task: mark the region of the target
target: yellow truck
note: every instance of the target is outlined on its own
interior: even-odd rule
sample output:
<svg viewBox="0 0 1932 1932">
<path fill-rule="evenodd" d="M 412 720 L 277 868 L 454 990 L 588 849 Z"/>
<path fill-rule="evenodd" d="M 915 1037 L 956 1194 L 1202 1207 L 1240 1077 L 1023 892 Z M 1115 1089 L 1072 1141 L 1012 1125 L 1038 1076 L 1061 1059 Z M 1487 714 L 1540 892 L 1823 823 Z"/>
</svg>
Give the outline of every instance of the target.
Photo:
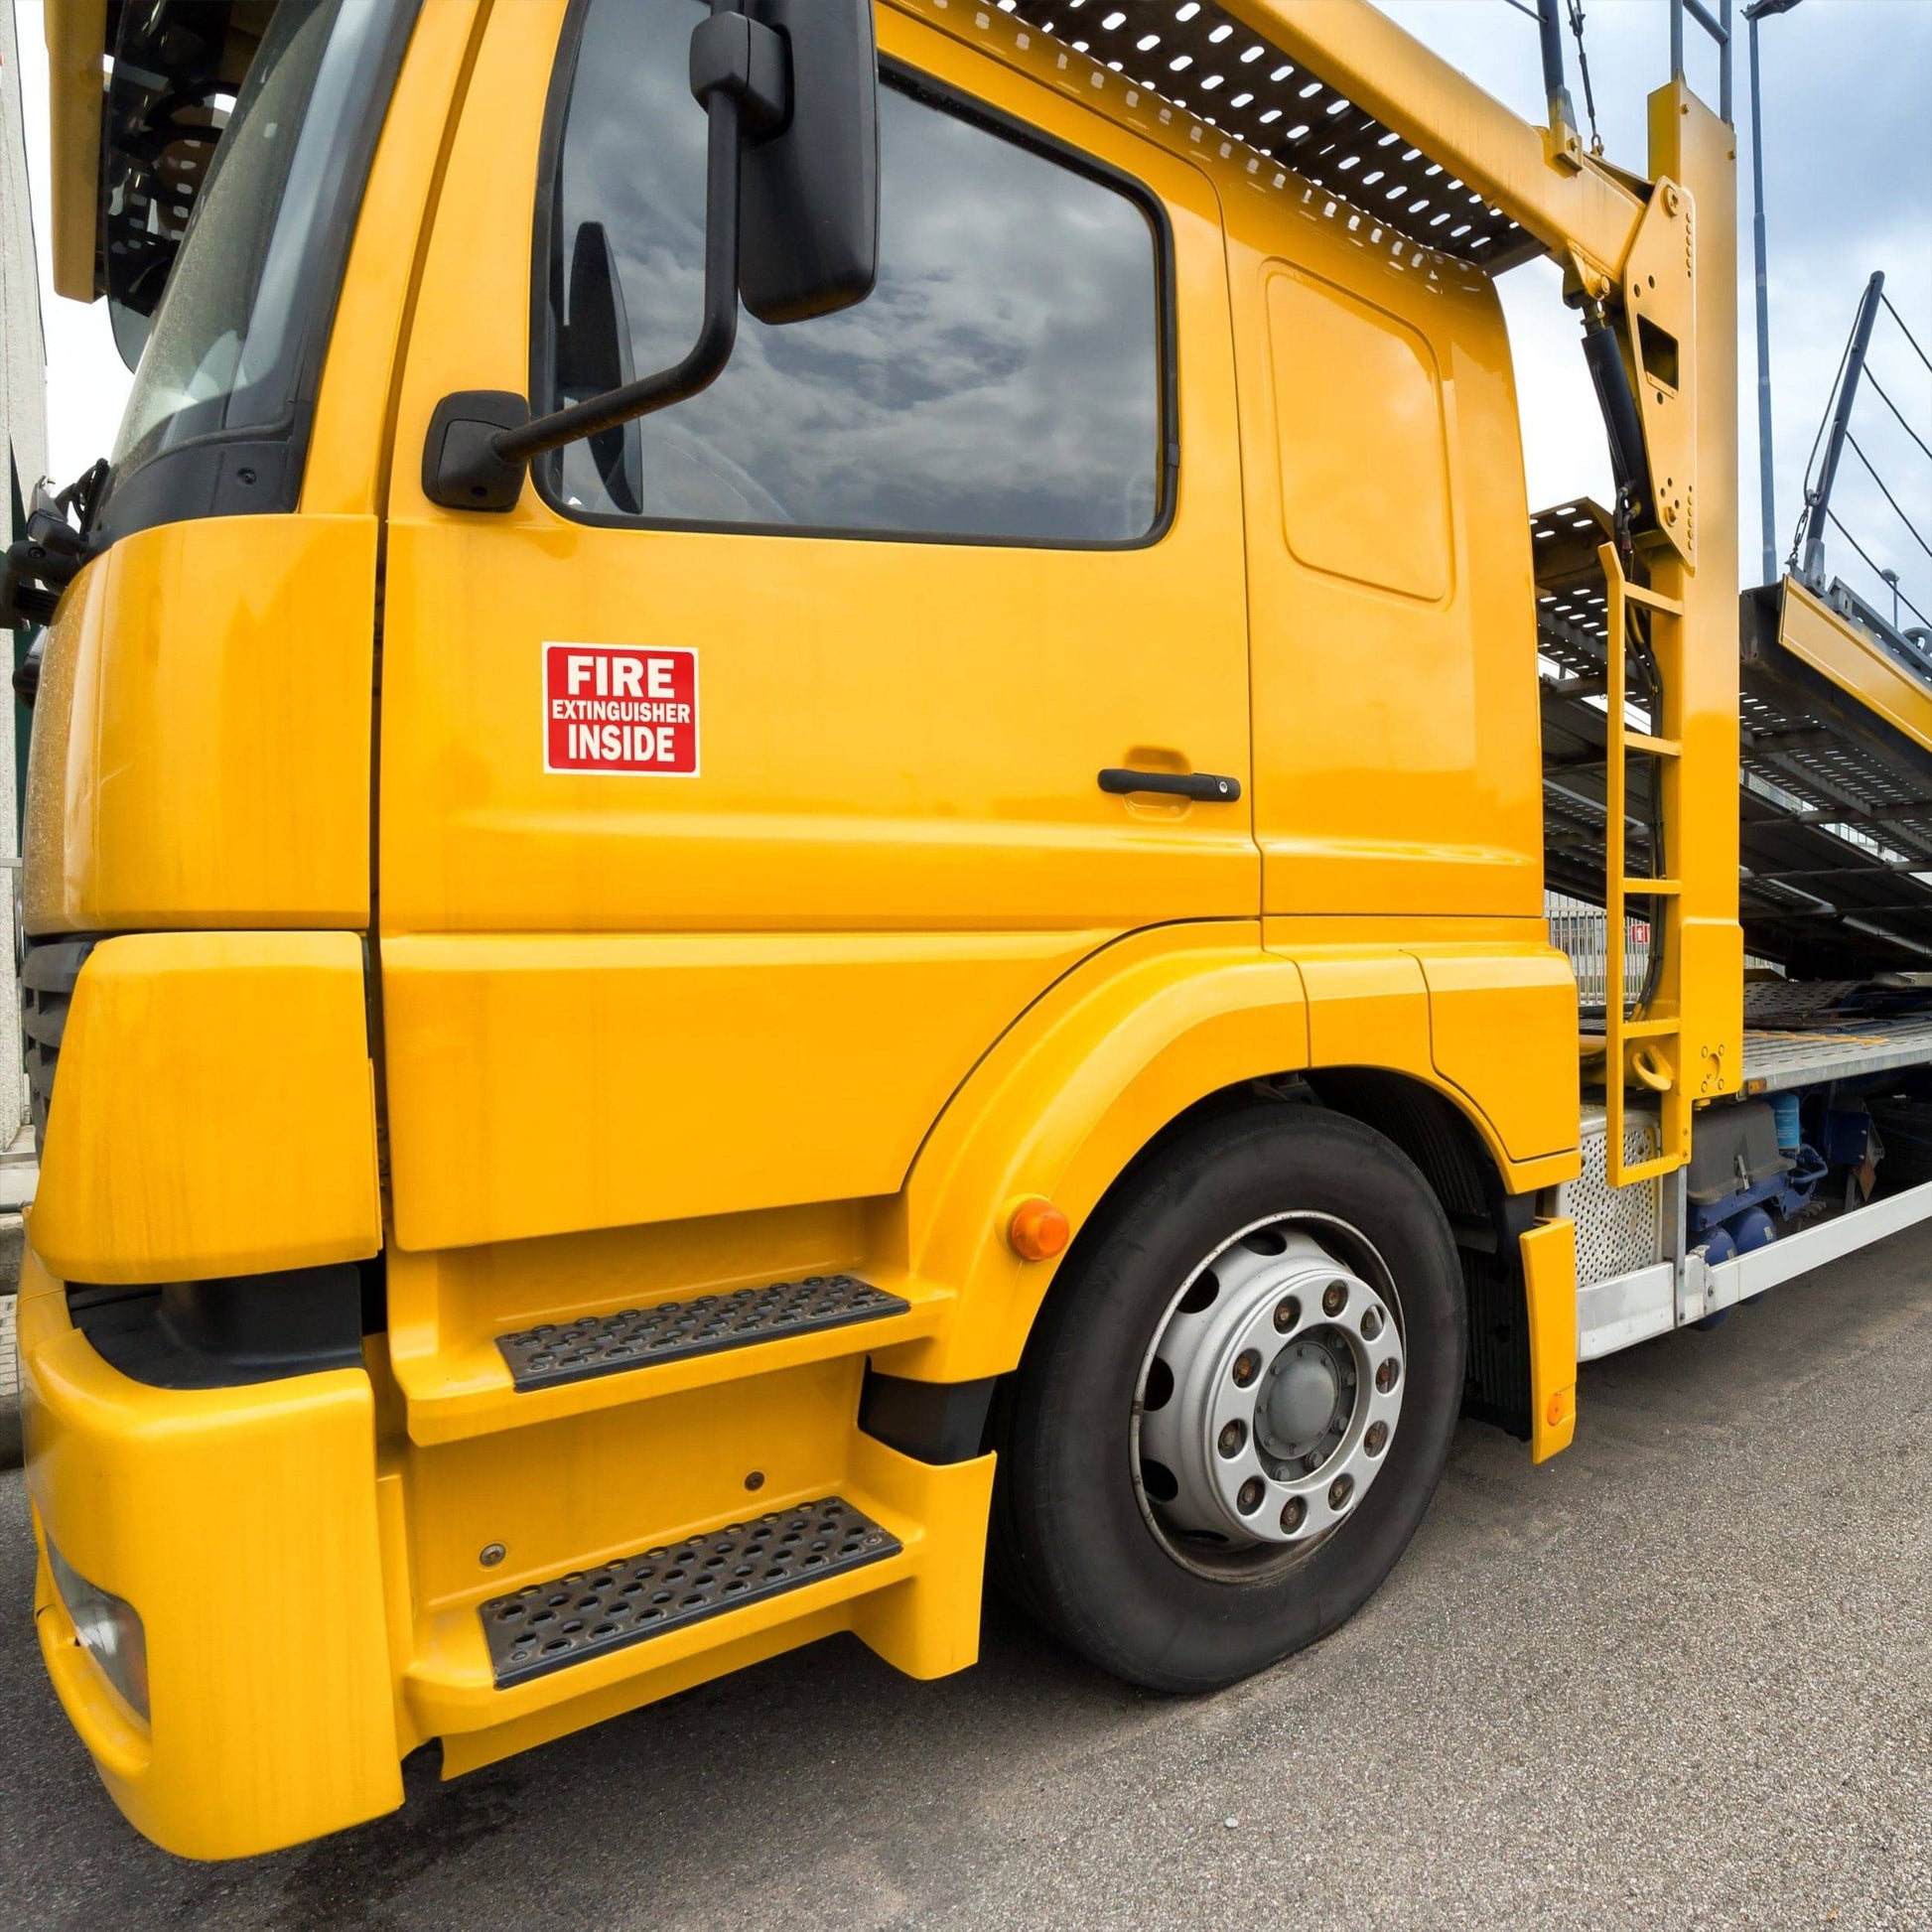
<svg viewBox="0 0 1932 1932">
<path fill-rule="evenodd" d="M 174 1853 L 232 1858 L 352 1826 L 401 1803 L 400 1760 L 433 1743 L 449 1776 L 838 1631 L 922 1679 L 970 1665 L 991 1573 L 1074 1649 L 1144 1687 L 1212 1691 L 1335 1629 L 1386 1578 L 1428 1506 L 1460 1413 L 1501 1423 L 1546 1458 L 1572 1440 L 1578 1361 L 1697 1320 L 1932 1211 L 1932 1185 L 1888 1186 L 1875 1095 L 1909 1111 L 1932 1041 L 1894 970 L 1925 955 L 1910 801 L 1932 812 L 1932 696 L 1877 617 L 1813 583 L 1736 596 L 1733 130 L 1676 71 L 1650 99 L 1644 175 L 1585 149 L 1544 0 L 1550 122 L 1523 121 L 1357 0 L 66 0 L 49 10 L 57 286 L 107 303 L 138 374 L 112 456 L 39 510 L 3 587 L 14 621 L 45 623 L 26 814 L 27 1033 L 44 1153 L 18 1313 L 41 1644 L 53 1685 L 118 1806 Z M 1618 500 L 1530 516 L 1498 272 L 1539 252 L 1559 262 L 1604 411 Z M 1546 885 L 1591 897 L 1610 937 L 1594 1000 L 1546 923 Z M 1740 823 L 1826 855 L 1808 889 L 1740 869 Z M 1773 1031 L 1745 1026 L 1750 951 L 1813 975 L 1750 983 Z"/>
</svg>

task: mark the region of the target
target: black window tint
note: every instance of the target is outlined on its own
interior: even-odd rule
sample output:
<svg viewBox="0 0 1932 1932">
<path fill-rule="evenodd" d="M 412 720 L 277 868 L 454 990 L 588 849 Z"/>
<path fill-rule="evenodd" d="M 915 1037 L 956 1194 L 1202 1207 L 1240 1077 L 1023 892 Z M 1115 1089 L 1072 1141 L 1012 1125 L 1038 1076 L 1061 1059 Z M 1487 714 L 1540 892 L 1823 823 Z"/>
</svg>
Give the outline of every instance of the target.
<svg viewBox="0 0 1932 1932">
<path fill-rule="evenodd" d="M 868 301 L 837 315 L 772 329 L 742 315 L 738 349 L 722 377 L 701 395 L 541 464 L 545 491 L 563 508 L 662 520 L 1071 543 L 1136 542 L 1156 523 L 1161 476 L 1160 246 L 1148 214 L 1131 195 L 889 79 L 881 98 L 882 240 L 879 285 Z M 688 91 L 688 36 L 701 11 L 691 0 L 590 0 L 582 24 L 551 209 L 545 408 L 676 362 L 691 345 L 701 317 L 705 116 Z"/>
</svg>

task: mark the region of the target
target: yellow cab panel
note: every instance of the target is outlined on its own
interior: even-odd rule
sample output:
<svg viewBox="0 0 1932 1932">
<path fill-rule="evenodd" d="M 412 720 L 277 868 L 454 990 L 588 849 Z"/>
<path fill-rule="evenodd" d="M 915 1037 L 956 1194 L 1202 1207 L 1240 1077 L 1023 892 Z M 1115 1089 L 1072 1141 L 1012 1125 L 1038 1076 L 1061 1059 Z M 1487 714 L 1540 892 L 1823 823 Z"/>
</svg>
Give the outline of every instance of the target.
<svg viewBox="0 0 1932 1932">
<path fill-rule="evenodd" d="M 1268 913 L 1511 915 L 1542 920 L 1542 836 L 1533 581 L 1515 391 L 1501 310 L 1489 278 L 1424 249 L 1319 191 L 1271 192 L 1249 179 L 1230 201 L 1229 245 L 1244 431 L 1255 716 L 1255 806 Z"/>
<path fill-rule="evenodd" d="M 529 208 L 548 117 L 557 175 L 539 190 L 539 383 L 601 385 L 680 354 L 697 328 L 705 122 L 686 108 L 685 0 L 586 13 L 537 0 L 495 14 L 477 60 L 426 260 L 399 408 L 384 633 L 380 871 L 396 1226 L 407 1247 L 486 1238 L 896 1189 L 943 1098 L 1029 1001 L 1106 938 L 1158 920 L 1253 915 L 1260 888 L 1247 808 L 1248 687 L 1238 468 L 1207 455 L 1175 476 L 1171 451 L 1230 449 L 1236 426 L 1217 199 L 1196 170 L 892 9 L 880 10 L 884 284 L 853 311 L 768 332 L 745 318 L 735 358 L 711 391 L 536 469 L 512 510 L 483 517 L 423 500 L 418 456 L 436 402 L 456 389 L 523 390 L 531 375 L 529 256 L 505 241 L 505 210 Z M 1240 796 L 1226 805 L 1107 794 L 1098 774 L 1120 767 L 1228 774 Z M 577 369 L 605 250 L 631 318 L 626 364 Z M 662 144 L 615 140 L 621 88 L 643 88 Z M 542 1112 L 541 1184 L 511 1192 L 498 1177 L 528 1163 L 533 1109 Z M 665 759 L 622 755 L 637 730 L 673 733 Z M 905 343 L 883 357 L 869 345 L 884 316 L 904 317 Z M 709 1161 L 718 1133 L 748 1144 L 743 1161 Z M 487 1218 L 451 1191 L 484 1187 Z M 663 727 L 659 701 L 695 714 Z"/>
</svg>

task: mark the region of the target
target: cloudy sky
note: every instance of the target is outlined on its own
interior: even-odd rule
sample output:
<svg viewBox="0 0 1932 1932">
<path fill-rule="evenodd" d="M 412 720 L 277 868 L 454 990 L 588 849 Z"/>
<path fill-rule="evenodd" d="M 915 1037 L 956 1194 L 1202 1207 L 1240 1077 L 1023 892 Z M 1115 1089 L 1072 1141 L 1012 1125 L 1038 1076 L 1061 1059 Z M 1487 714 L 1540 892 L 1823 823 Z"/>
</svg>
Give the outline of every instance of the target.
<svg viewBox="0 0 1932 1932">
<path fill-rule="evenodd" d="M 1798 513 L 1804 469 L 1860 292 L 1872 269 L 1884 270 L 1888 295 L 1920 344 L 1932 352 L 1932 10 L 1923 0 L 1804 0 L 1795 12 L 1761 24 L 1780 554 Z M 1532 503 L 1607 492 L 1607 466 L 1572 319 L 1556 300 L 1556 272 L 1540 262 L 1503 280 L 1517 353 Z M 56 479 L 66 482 L 110 444 L 128 381 L 110 343 L 102 304 L 87 310 L 43 291 L 49 361 L 50 461 Z M 1586 42 L 1608 158 L 1640 171 L 1644 164 L 1644 93 L 1663 77 L 1667 57 L 1667 0 L 1585 0 Z M 1382 0 L 1388 12 L 1518 112 L 1542 118 L 1536 27 L 1503 0 Z M 1750 334 L 1749 127 L 1740 124 L 1740 551 L 1746 582 L 1758 576 L 1755 380 Z M 1932 562 L 1849 457 L 1837 497 L 1845 520 L 1879 564 L 1896 568 L 1911 601 L 1932 615 Z M 1919 530 L 1932 538 L 1932 466 L 1870 394 L 1856 417 L 1860 441 Z M 47 190 L 46 70 L 41 0 L 17 0 L 35 209 L 45 280 Z M 1888 316 L 1880 316 L 1871 368 L 1921 436 L 1932 443 L 1932 375 Z M 1716 59 L 1693 24 L 1689 64 L 1694 84 L 1716 99 Z M 1829 562 L 1867 594 L 1887 595 L 1837 538 Z M 1736 113 L 1745 122 L 1745 85 L 1740 33 Z M 1567 48 L 1578 114 L 1585 112 L 1572 46 Z"/>
</svg>

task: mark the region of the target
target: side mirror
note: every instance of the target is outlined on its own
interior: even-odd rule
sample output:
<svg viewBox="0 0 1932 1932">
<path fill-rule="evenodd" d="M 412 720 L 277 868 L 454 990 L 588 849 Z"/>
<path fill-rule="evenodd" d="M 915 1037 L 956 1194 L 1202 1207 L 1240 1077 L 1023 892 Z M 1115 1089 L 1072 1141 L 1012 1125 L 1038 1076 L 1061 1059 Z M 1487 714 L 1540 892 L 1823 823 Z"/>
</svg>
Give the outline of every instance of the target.
<svg viewBox="0 0 1932 1932">
<path fill-rule="evenodd" d="M 788 116 L 772 133 L 750 141 L 742 163 L 740 283 L 745 306 L 760 323 L 784 324 L 836 312 L 870 295 L 877 276 L 879 207 L 877 60 L 872 0 L 750 0 L 749 15 L 781 37 L 789 62 Z"/>
<path fill-rule="evenodd" d="M 879 187 L 877 60 L 871 0 L 712 0 L 712 12 L 693 32 L 690 59 L 691 91 L 709 114 L 704 320 L 694 346 L 677 365 L 531 419 L 526 398 L 510 392 L 467 391 L 445 397 L 434 413 L 424 451 L 423 487 L 430 500 L 449 508 L 507 510 L 515 504 L 530 460 L 575 441 L 599 437 L 703 390 L 723 371 L 735 346 L 740 298 L 760 322 L 783 324 L 835 312 L 870 295 L 877 275 Z M 605 269 L 617 294 L 607 248 Z"/>
</svg>

